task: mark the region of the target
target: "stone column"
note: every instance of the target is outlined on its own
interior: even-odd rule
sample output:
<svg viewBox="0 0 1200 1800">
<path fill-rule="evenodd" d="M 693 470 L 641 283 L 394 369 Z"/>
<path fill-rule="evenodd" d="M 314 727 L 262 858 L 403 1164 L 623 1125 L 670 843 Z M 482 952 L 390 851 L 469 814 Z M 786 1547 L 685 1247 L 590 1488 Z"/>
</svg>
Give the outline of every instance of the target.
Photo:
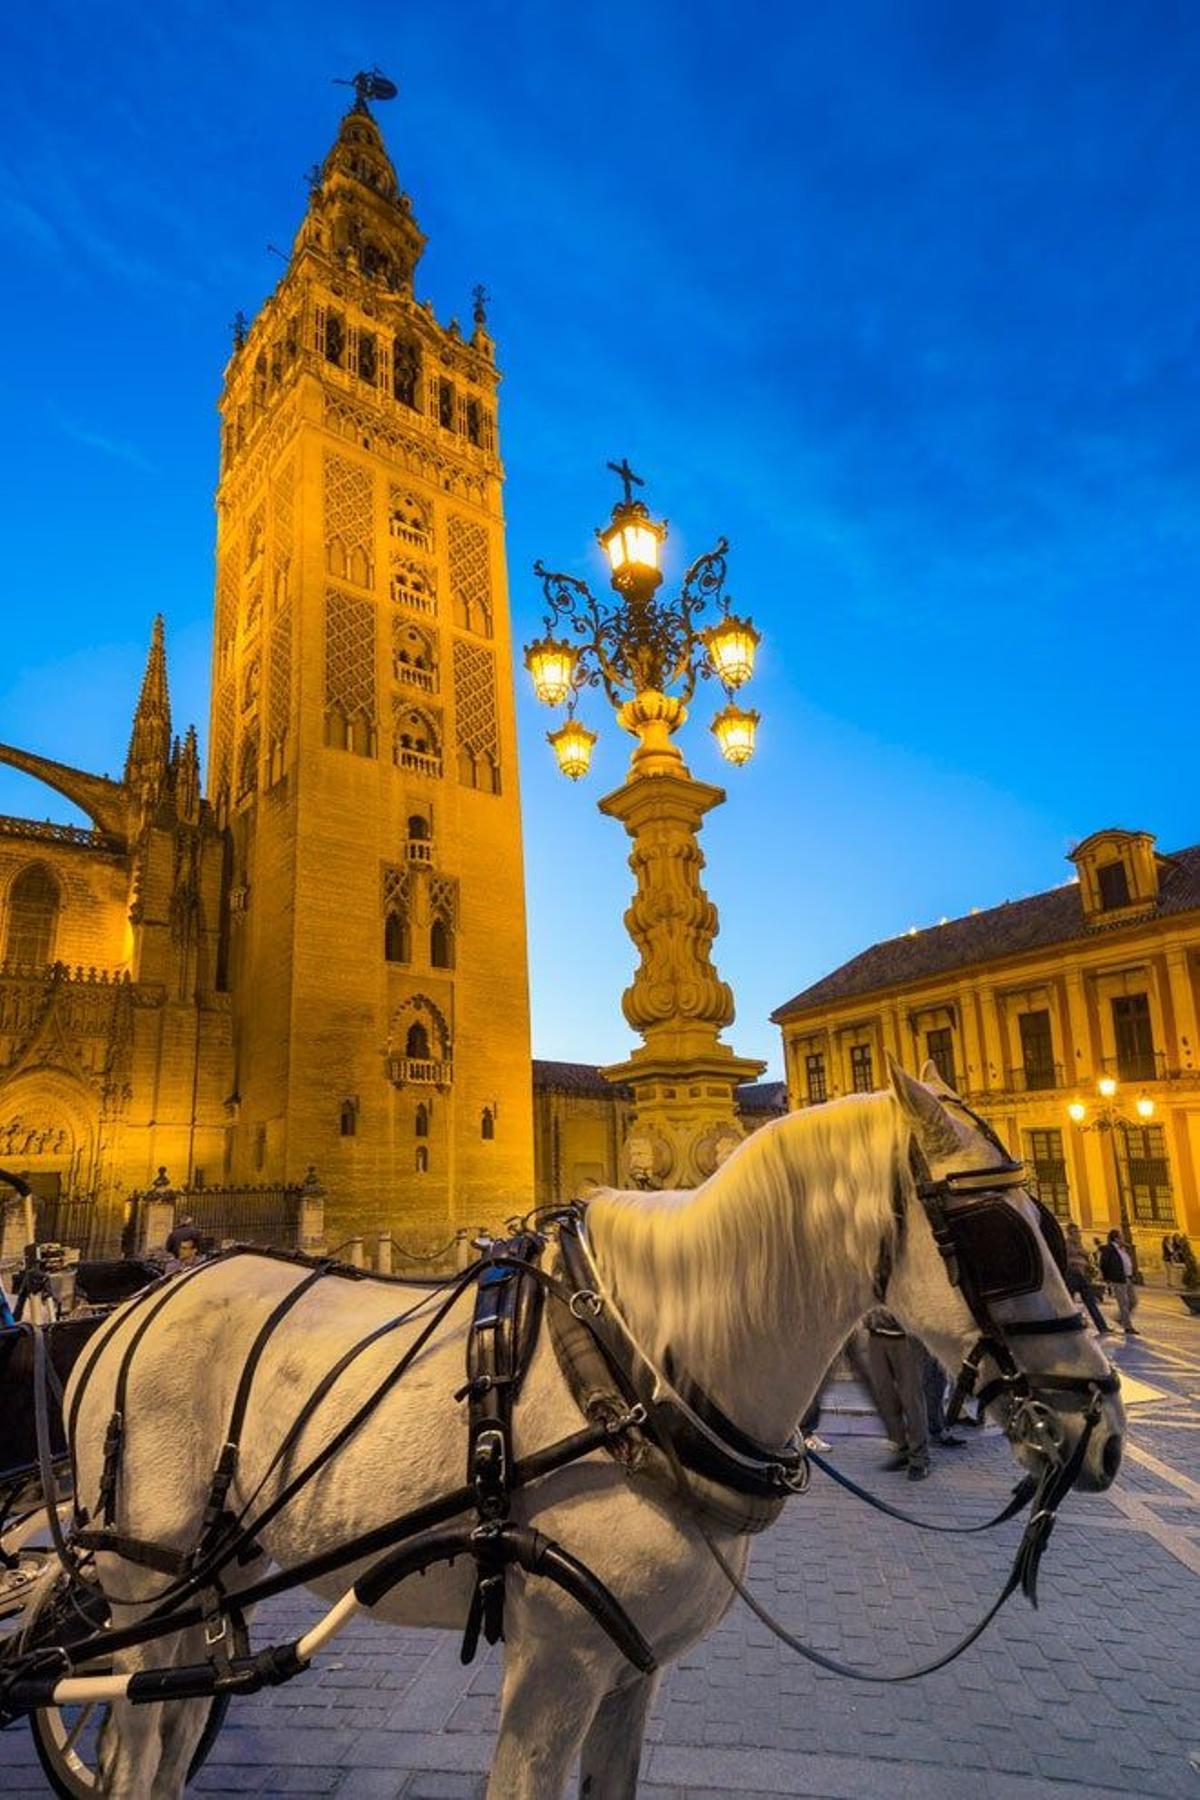
<svg viewBox="0 0 1200 1800">
<path fill-rule="evenodd" d="M 673 746 L 666 746 L 636 752 L 630 776 L 623 786 L 599 802 L 601 811 L 623 823 L 633 843 L 630 860 L 637 891 L 624 919 L 639 955 L 638 969 L 621 1002 L 626 1019 L 644 1040 L 627 1061 L 602 1071 L 609 1080 L 630 1084 L 635 1094 L 635 1118 L 625 1145 L 625 1175 L 637 1186 L 693 1186 L 708 1175 L 742 1136 L 734 1103 L 735 1087 L 762 1074 L 764 1063 L 737 1057 L 719 1035 L 734 1019 L 733 992 L 719 976 L 710 957 L 719 918 L 699 879 L 705 862 L 697 838 L 705 814 L 725 799 L 722 789 L 693 779 Z"/>
</svg>

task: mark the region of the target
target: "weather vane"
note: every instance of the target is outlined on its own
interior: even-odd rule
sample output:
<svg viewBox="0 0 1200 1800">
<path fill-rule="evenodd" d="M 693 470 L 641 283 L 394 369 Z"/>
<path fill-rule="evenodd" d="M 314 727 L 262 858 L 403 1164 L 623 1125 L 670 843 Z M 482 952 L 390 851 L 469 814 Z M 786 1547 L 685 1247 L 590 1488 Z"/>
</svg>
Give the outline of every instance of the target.
<svg viewBox="0 0 1200 1800">
<path fill-rule="evenodd" d="M 352 86 L 356 92 L 356 106 L 365 109 L 366 100 L 384 101 L 394 99 L 398 93 L 397 86 L 376 67 L 369 71 L 359 71 L 353 78 L 334 78 L 334 84 Z"/>
<path fill-rule="evenodd" d="M 491 298 L 483 284 L 479 283 L 472 288 L 472 296 L 475 304 L 473 317 L 476 324 L 481 326 L 486 323 L 486 306 Z"/>
</svg>

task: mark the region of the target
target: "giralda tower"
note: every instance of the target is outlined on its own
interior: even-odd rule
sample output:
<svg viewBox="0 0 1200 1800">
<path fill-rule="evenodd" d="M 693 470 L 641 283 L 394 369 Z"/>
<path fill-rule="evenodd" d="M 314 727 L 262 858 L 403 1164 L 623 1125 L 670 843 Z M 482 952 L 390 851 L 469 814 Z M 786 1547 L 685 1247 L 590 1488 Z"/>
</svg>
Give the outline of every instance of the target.
<svg viewBox="0 0 1200 1800">
<path fill-rule="evenodd" d="M 283 279 L 237 343 L 223 383 L 209 793 L 229 831 L 227 950 L 235 1051 L 228 1177 L 238 1182 L 299 1181 L 314 1163 L 325 1186 L 328 1240 L 388 1226 L 400 1241 L 433 1250 L 461 1224 L 496 1221 L 530 1204 L 533 1188 L 526 933 L 494 350 L 479 289 L 470 338 L 414 298 L 413 274 L 425 242 L 365 100 L 387 84 L 360 76 L 357 96 L 319 173 Z"/>
</svg>

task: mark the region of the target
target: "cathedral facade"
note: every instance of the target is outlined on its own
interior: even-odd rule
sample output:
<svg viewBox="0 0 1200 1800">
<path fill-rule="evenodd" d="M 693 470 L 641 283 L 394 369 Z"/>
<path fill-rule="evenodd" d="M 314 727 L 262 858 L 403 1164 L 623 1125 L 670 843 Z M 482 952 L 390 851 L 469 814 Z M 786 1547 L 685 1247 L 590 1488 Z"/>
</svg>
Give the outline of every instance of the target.
<svg viewBox="0 0 1200 1800">
<path fill-rule="evenodd" d="M 512 667 L 496 413 L 498 371 L 479 290 L 470 337 L 414 298 L 413 274 L 425 242 L 365 102 L 357 100 L 319 172 L 283 278 L 252 324 L 240 326 L 223 388 L 209 762 L 202 799 L 194 734 L 172 740 L 161 624 L 157 626 L 123 782 L 115 784 L 9 748 L 0 757 L 64 792 L 92 818 L 93 830 L 0 822 L 0 1161 L 99 1211 L 111 1241 L 123 1197 L 164 1163 L 177 1186 L 298 1184 L 315 1164 L 325 1188 L 327 1240 L 388 1228 L 417 1245 L 527 1207 L 534 1192 L 527 961 Z"/>
</svg>

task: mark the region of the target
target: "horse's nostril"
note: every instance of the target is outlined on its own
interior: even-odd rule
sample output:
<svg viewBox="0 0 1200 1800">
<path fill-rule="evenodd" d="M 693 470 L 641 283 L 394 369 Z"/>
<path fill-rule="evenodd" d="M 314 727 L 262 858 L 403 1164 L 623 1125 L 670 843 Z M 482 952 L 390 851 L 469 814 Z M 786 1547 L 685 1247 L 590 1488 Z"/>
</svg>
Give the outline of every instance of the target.
<svg viewBox="0 0 1200 1800">
<path fill-rule="evenodd" d="M 1109 1483 L 1116 1477 L 1122 1460 L 1122 1449 L 1121 1438 L 1115 1433 L 1111 1433 L 1105 1441 L 1101 1453 L 1101 1468 Z"/>
</svg>

